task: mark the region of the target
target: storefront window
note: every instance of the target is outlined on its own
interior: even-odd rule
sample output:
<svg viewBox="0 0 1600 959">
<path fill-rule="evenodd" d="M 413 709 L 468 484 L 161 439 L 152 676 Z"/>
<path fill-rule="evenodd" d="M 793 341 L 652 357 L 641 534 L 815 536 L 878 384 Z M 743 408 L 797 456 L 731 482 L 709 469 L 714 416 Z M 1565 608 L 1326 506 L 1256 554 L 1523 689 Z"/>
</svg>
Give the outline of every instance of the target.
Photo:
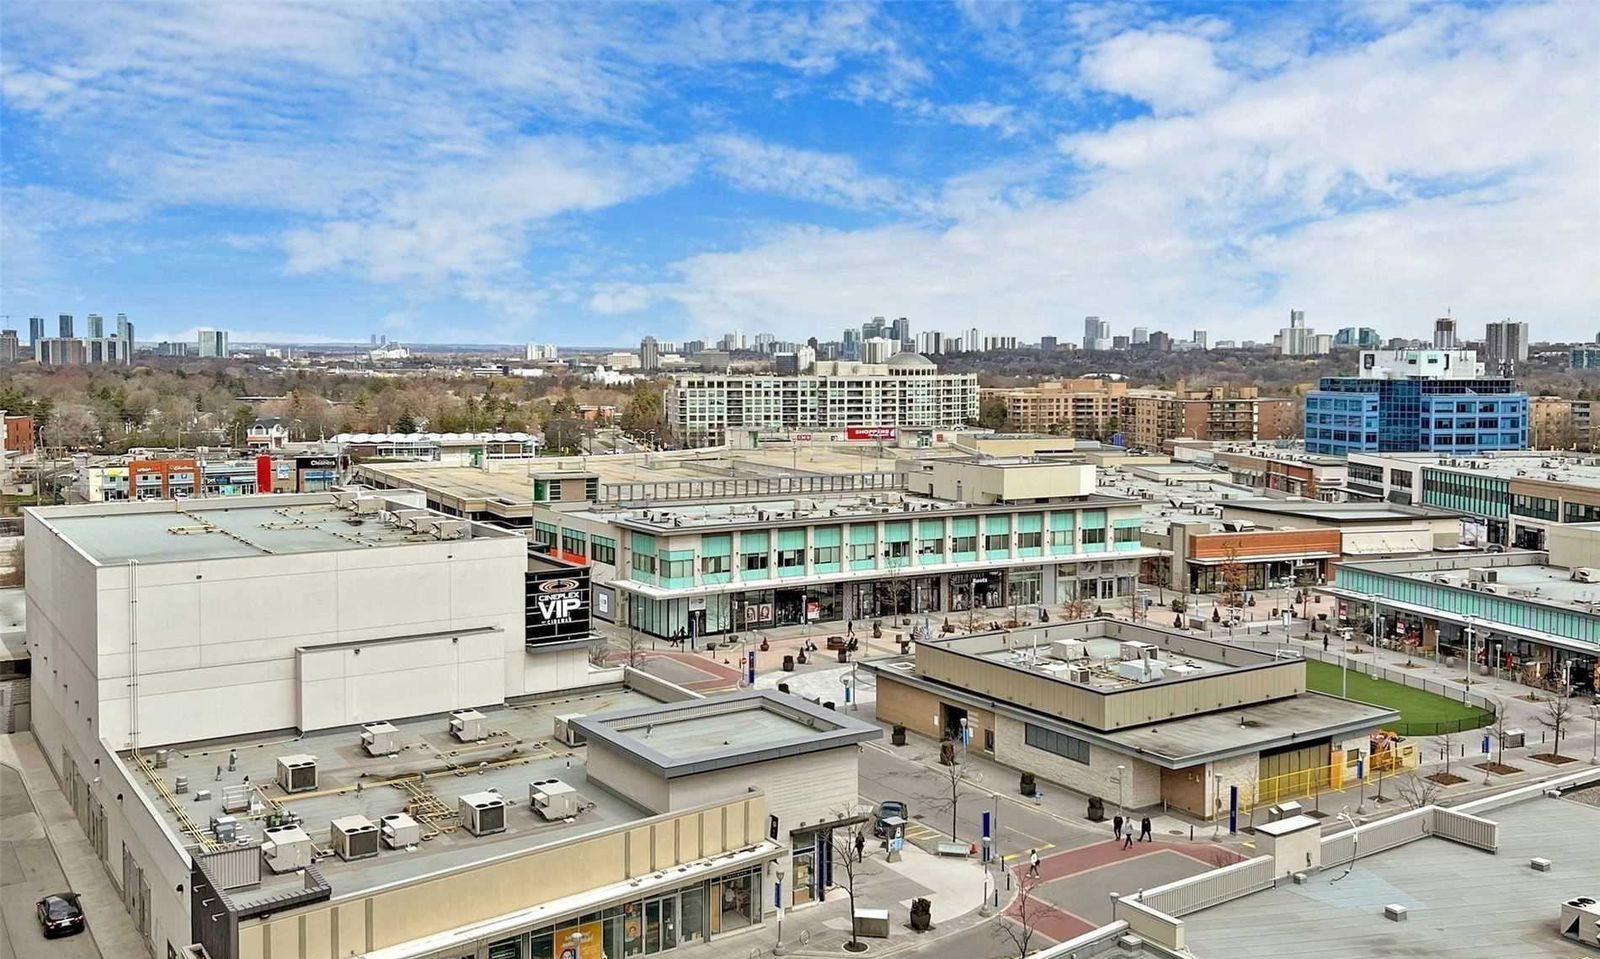
<svg viewBox="0 0 1600 959">
<path fill-rule="evenodd" d="M 1007 578 L 1010 605 L 1036 605 L 1042 601 L 1042 570 L 1037 567 L 1013 569 Z"/>
<path fill-rule="evenodd" d="M 518 936 L 491 944 L 488 949 L 488 959 L 522 959 L 525 954 L 522 948 L 523 943 L 522 937 Z"/>
<path fill-rule="evenodd" d="M 704 940 L 706 936 L 706 888 L 703 883 L 682 890 L 680 896 L 681 923 L 679 929 L 679 940 L 685 944 Z"/>
<path fill-rule="evenodd" d="M 813 901 L 814 897 L 814 872 L 815 850 L 795 851 L 793 858 L 793 903 L 799 905 Z"/>
<path fill-rule="evenodd" d="M 712 923 L 712 934 L 720 934 L 747 927 L 759 922 L 761 917 L 759 870 L 722 878 L 713 883 Z"/>
</svg>

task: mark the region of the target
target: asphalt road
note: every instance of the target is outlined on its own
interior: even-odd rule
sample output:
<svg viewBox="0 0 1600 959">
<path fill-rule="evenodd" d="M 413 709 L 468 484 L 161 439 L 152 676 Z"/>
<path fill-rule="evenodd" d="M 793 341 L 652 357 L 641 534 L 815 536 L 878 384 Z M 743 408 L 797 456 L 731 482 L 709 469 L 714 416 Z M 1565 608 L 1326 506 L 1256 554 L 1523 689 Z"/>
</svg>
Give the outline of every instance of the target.
<svg viewBox="0 0 1600 959">
<path fill-rule="evenodd" d="M 36 921 L 35 902 L 46 894 L 65 891 L 70 888 L 19 773 L 8 766 L 0 765 L 0 959 L 101 959 L 101 955 L 89 933 L 46 941 Z"/>
</svg>

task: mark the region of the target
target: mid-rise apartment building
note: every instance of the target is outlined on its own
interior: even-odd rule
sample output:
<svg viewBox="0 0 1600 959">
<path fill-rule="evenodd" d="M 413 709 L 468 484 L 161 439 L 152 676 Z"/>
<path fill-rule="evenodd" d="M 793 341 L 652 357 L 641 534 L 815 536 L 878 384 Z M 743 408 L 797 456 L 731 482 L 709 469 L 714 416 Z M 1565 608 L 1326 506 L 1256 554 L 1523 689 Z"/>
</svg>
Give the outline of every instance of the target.
<svg viewBox="0 0 1600 959">
<path fill-rule="evenodd" d="M 1060 434 L 1079 438 L 1108 440 L 1120 433 L 1127 445 L 1155 448 L 1169 440 L 1180 437 L 1222 441 L 1246 441 L 1291 437 L 1296 427 L 1293 400 L 1260 396 L 1256 387 L 1216 387 L 1190 390 L 1180 381 L 1174 391 L 1130 389 L 1125 381 L 1102 378 L 1082 378 L 1042 383 L 1037 386 L 982 390 L 983 396 L 999 398 L 1007 404 L 1009 423 L 1017 430 Z"/>
<path fill-rule="evenodd" d="M 841 361 L 817 362 L 811 374 L 790 376 L 768 374 L 736 375 L 707 373 L 676 375 L 666 397 L 668 426 L 681 445 L 692 447 L 722 444 L 736 431 L 751 435 L 798 430 L 825 430 L 922 428 L 931 429 L 958 427 L 976 418 L 978 411 L 977 374 L 941 373 L 934 363 L 921 355 L 902 351 L 881 364 Z"/>
<path fill-rule="evenodd" d="M 1526 448 L 1529 440 L 1529 401 L 1510 377 L 1488 376 L 1472 350 L 1442 349 L 1406 349 L 1393 351 L 1362 351 L 1358 376 L 1323 378 L 1319 388 L 1307 394 L 1305 405 L 1305 440 L 1308 453 L 1341 455 L 1358 452 L 1423 452 L 1468 453 L 1487 450 L 1514 450 Z"/>
</svg>

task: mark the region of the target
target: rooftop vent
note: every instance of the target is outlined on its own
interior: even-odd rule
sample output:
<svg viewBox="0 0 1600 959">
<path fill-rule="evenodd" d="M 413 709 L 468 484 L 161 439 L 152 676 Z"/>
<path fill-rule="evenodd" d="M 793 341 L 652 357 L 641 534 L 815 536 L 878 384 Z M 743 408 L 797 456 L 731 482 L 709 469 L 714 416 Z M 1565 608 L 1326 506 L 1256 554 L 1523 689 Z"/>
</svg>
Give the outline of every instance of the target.
<svg viewBox="0 0 1600 959">
<path fill-rule="evenodd" d="M 575 788 L 557 779 L 549 779 L 529 784 L 529 800 L 533 810 L 543 818 L 550 821 L 566 819 L 576 816 L 578 812 L 578 797 Z"/>
<path fill-rule="evenodd" d="M 451 735 L 461 742 L 478 742 L 487 738 L 486 717 L 475 709 L 465 709 L 452 712 L 448 727 Z"/>
<path fill-rule="evenodd" d="M 388 722 L 378 722 L 365 725 L 359 739 L 368 756 L 387 756 L 399 753 L 401 749 L 398 729 Z"/>
<path fill-rule="evenodd" d="M 392 849 L 399 849 L 417 845 L 421 840 L 421 831 L 420 824 L 410 816 L 404 813 L 394 813 L 382 817 L 379 827 L 382 841 Z"/>
<path fill-rule="evenodd" d="M 312 864 L 313 852 L 312 840 L 299 825 L 268 826 L 264 831 L 261 851 L 264 862 L 275 873 L 283 873 L 305 868 Z"/>
</svg>

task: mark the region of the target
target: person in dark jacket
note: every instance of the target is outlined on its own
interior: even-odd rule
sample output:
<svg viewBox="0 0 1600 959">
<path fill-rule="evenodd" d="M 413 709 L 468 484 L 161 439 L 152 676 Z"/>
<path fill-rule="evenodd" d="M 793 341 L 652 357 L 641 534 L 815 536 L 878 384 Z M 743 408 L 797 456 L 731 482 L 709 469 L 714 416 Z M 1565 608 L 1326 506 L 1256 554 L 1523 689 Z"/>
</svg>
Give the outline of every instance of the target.
<svg viewBox="0 0 1600 959">
<path fill-rule="evenodd" d="M 1144 842 L 1146 841 L 1153 842 L 1151 819 L 1147 816 L 1142 818 L 1140 829 L 1139 841 Z"/>
<path fill-rule="evenodd" d="M 1123 816 L 1119 815 L 1114 816 L 1113 824 L 1114 838 L 1121 840 L 1124 822 Z"/>
</svg>

